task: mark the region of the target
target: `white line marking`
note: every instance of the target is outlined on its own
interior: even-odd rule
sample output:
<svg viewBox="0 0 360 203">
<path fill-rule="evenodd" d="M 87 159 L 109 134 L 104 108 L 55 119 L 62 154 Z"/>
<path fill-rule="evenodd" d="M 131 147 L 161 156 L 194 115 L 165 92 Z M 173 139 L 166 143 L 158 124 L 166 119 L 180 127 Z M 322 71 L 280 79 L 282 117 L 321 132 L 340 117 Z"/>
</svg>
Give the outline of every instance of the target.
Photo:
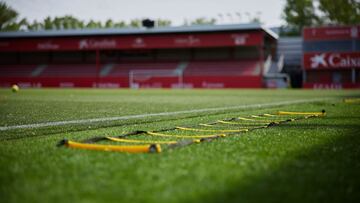
<svg viewBox="0 0 360 203">
<path fill-rule="evenodd" d="M 324 100 L 326 99 L 310 99 L 306 100 L 300 100 L 286 101 L 269 103 L 261 104 L 254 104 L 224 107 L 209 108 L 189 110 L 170 112 L 153 113 L 147 114 L 133 115 L 114 117 L 103 118 L 85 119 L 79 120 L 61 121 L 53 122 L 39 123 L 22 125 L 8 126 L 4 126 L 0 127 L 0 131 L 4 131 L 18 129 L 38 128 L 45 127 L 61 126 L 65 125 L 74 124 L 86 124 L 99 122 L 112 121 L 127 120 L 134 119 L 151 117 L 158 116 L 166 116 L 183 114 L 196 113 L 208 112 L 215 111 L 220 111 L 236 109 L 257 108 L 271 107 L 285 105 L 314 102 Z"/>
</svg>

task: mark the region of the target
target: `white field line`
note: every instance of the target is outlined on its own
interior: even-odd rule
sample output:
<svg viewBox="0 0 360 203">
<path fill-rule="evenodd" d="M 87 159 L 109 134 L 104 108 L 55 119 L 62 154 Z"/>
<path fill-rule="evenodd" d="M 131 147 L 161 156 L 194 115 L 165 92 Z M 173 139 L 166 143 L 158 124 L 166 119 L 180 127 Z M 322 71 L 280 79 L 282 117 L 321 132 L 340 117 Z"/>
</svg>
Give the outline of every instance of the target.
<svg viewBox="0 0 360 203">
<path fill-rule="evenodd" d="M 169 112 L 153 113 L 145 114 L 133 115 L 114 117 L 100 118 L 88 119 L 76 120 L 64 121 L 60 121 L 40 123 L 28 124 L 24 125 L 4 126 L 0 127 L 0 131 L 4 131 L 18 129 L 23 129 L 36 128 L 47 127 L 60 126 L 72 124 L 87 124 L 101 122 L 112 121 L 127 120 L 134 119 L 151 117 L 160 116 L 167 116 L 184 114 L 220 111 L 238 109 L 257 108 L 272 107 L 286 105 L 304 103 L 308 103 L 325 100 L 326 99 L 308 99 L 306 100 L 297 100 L 277 102 L 261 104 L 254 104 L 234 106 L 224 107 L 209 108 L 199 109 L 188 110 Z"/>
</svg>

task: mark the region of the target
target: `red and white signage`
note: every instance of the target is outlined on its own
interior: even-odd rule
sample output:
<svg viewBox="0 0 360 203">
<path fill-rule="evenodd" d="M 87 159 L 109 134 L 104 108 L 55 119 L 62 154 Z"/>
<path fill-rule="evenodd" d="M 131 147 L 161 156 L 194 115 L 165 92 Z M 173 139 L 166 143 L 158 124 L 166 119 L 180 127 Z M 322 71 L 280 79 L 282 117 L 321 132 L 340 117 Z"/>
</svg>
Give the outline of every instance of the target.
<svg viewBox="0 0 360 203">
<path fill-rule="evenodd" d="M 304 69 L 328 69 L 339 68 L 343 69 L 350 68 L 360 68 L 360 52 L 351 52 L 349 53 L 305 53 L 303 56 L 303 65 Z"/>
<path fill-rule="evenodd" d="M 37 45 L 37 49 L 42 50 L 57 50 L 59 49 L 59 45 L 58 44 L 54 43 L 50 40 L 49 41 L 45 41 L 41 43 L 38 43 Z"/>
<path fill-rule="evenodd" d="M 360 25 L 356 25 L 358 26 L 336 26 L 326 27 L 308 28 L 304 28 L 303 33 L 303 37 L 304 41 L 310 41 L 331 40 L 337 40 L 356 39 L 360 39 Z"/>
<path fill-rule="evenodd" d="M 80 50 L 83 49 L 107 49 L 116 48 L 117 46 L 117 41 L 113 39 L 109 39 L 103 38 L 105 39 L 98 39 L 100 40 L 94 39 L 84 39 L 80 40 L 78 44 Z"/>
<path fill-rule="evenodd" d="M 232 36 L 234 39 L 235 44 L 238 45 L 245 45 L 247 42 L 249 35 L 247 34 L 233 34 Z"/>
<path fill-rule="evenodd" d="M 202 47 L 243 46 L 257 46 L 263 44 L 263 37 L 262 32 L 241 33 L 237 32 L 227 33 L 178 34 L 156 35 L 135 35 L 100 37 L 74 37 L 52 38 L 32 38 L 14 39 L 0 40 L 0 51 L 64 51 L 71 50 L 75 51 L 80 50 L 115 49 L 143 49 L 166 48 L 183 48 Z"/>
<path fill-rule="evenodd" d="M 310 89 L 345 89 L 360 88 L 360 83 L 340 83 L 342 84 L 336 83 L 304 83 L 303 86 L 303 88 Z"/>
<path fill-rule="evenodd" d="M 179 37 L 174 39 L 174 44 L 182 46 L 192 46 L 198 44 L 198 46 L 201 42 L 201 39 L 192 35 L 190 35 L 186 37 Z"/>
</svg>

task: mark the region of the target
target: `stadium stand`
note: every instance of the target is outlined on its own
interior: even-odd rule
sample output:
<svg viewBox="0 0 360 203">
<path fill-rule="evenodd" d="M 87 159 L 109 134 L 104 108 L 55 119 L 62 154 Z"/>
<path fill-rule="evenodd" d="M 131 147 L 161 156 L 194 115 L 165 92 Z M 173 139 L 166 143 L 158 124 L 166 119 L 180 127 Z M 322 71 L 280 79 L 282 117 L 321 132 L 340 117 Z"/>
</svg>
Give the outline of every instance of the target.
<svg viewBox="0 0 360 203">
<path fill-rule="evenodd" d="M 14 77 L 31 77 L 33 71 L 36 69 L 37 65 L 0 65 L 0 76 L 5 78 Z"/>
<path fill-rule="evenodd" d="M 254 76 L 260 74 L 260 65 L 258 60 L 243 60 L 239 61 L 196 61 L 190 62 L 184 72 L 184 76 L 220 76 L 218 75 L 225 76 L 241 76 L 250 75 Z"/>
<path fill-rule="evenodd" d="M 51 64 L 46 66 L 46 67 L 38 77 L 89 77 L 95 77 L 97 76 L 97 72 L 96 65 L 92 64 Z"/>
<path fill-rule="evenodd" d="M 257 88 L 264 87 L 263 74 L 265 59 L 275 54 L 277 35 L 271 31 L 258 24 L 237 24 L 233 25 L 214 25 L 173 27 L 145 29 L 106 29 L 50 31 L 24 32 L 12 32 L 0 33 L 0 86 L 10 86 L 15 83 L 23 87 L 100 87 L 169 88 Z"/>
<path fill-rule="evenodd" d="M 121 76 L 128 76 L 130 72 L 130 71 L 139 70 L 173 70 L 177 67 L 178 63 L 174 62 L 151 62 L 153 63 L 146 62 L 140 63 L 132 62 L 134 63 L 127 62 L 129 63 L 114 64 L 111 70 L 106 76 L 112 77 Z"/>
</svg>

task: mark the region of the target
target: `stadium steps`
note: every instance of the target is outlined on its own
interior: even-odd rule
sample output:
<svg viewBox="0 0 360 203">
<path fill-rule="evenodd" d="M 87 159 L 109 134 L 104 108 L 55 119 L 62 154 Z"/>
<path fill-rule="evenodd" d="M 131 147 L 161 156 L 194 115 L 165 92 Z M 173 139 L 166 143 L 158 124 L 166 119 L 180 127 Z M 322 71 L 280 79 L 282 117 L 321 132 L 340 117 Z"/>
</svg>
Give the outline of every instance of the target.
<svg viewBox="0 0 360 203">
<path fill-rule="evenodd" d="M 31 76 L 32 77 L 36 77 L 40 75 L 47 67 L 47 65 L 45 64 L 43 64 L 38 66 L 32 71 Z"/>
<path fill-rule="evenodd" d="M 183 73 L 186 69 L 189 63 L 190 62 L 184 61 L 182 62 L 180 62 L 177 66 L 174 72 L 178 74 L 183 74 Z"/>
<path fill-rule="evenodd" d="M 114 66 L 114 64 L 106 64 L 106 66 L 105 64 L 100 72 L 100 76 L 102 77 L 105 77 L 109 75 L 109 74 L 112 70 Z"/>
</svg>

